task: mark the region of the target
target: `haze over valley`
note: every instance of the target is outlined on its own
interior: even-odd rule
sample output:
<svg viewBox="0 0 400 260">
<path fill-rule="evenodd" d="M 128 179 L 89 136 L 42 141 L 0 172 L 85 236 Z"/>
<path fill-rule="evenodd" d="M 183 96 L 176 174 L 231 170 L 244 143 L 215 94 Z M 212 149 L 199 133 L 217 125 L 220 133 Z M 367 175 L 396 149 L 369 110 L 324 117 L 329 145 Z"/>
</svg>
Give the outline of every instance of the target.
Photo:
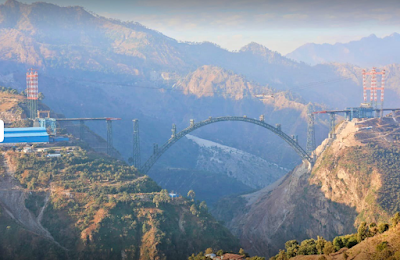
<svg viewBox="0 0 400 260">
<path fill-rule="evenodd" d="M 90 1 L 72 6 L 63 1 L 37 2 L 8 0 L 0 5 L 0 118 L 9 129 L 38 126 L 41 115 L 30 116 L 33 109 L 27 95 L 27 71 L 31 68 L 38 73 L 40 98 L 37 107 L 56 122 L 57 135 L 46 125 L 51 140 L 62 140 L 35 144 L 28 142 L 0 146 L 0 254 L 2 259 L 204 259 L 225 255 L 229 259 L 303 259 L 303 254 L 320 259 L 337 259 L 346 255 L 352 259 L 399 259 L 400 245 L 398 238 L 399 206 L 400 110 L 400 35 L 394 29 L 399 24 L 395 15 L 400 8 L 396 1 L 385 0 L 393 9 L 364 9 L 372 18 L 351 14 L 360 9 L 355 3 L 342 13 L 345 2 L 332 3 L 332 15 L 326 13 L 327 4 L 315 6 L 322 13 L 310 12 L 291 0 L 284 2 L 294 10 L 289 14 L 284 4 L 268 2 L 271 14 L 259 14 L 268 7 L 255 0 L 240 12 L 243 2 L 237 0 L 224 12 L 222 1 L 198 3 L 192 1 L 179 5 L 172 0 L 167 7 L 158 1 L 128 3 L 124 0 L 113 5 L 100 1 L 97 7 Z M 374 68 L 385 75 L 383 107 L 389 109 L 380 115 L 380 98 L 373 114 L 356 114 L 363 100 L 363 70 L 369 72 Z M 230 40 L 235 29 L 242 36 L 233 44 L 215 35 L 227 33 Z M 189 33 L 185 12 L 191 15 L 195 6 L 198 10 Z M 305 32 L 302 39 L 295 32 L 295 27 Z M 261 36 L 269 24 L 269 37 Z M 374 111 L 375 107 L 364 104 L 368 111 Z M 166 19 L 174 16 L 181 24 Z M 341 36 L 336 27 L 345 28 Z M 206 40 L 202 32 L 210 32 Z M 239 49 L 232 46 L 244 42 Z M 379 73 L 378 88 L 382 87 Z M 282 31 L 281 38 L 274 30 Z"/>
</svg>

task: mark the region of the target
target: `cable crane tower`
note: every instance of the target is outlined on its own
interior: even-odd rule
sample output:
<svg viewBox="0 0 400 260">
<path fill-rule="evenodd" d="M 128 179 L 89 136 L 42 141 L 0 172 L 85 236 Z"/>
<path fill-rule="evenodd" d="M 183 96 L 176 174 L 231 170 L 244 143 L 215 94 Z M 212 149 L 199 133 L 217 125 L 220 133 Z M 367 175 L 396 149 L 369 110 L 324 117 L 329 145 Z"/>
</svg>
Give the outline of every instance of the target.
<svg viewBox="0 0 400 260">
<path fill-rule="evenodd" d="M 29 113 L 29 118 L 34 119 L 35 119 L 36 115 L 37 115 L 38 103 L 38 72 L 31 68 L 26 74 L 26 93 L 28 102 L 28 106 L 30 114 Z"/>
<path fill-rule="evenodd" d="M 360 106 L 368 107 L 366 106 L 370 106 L 375 109 L 381 108 L 379 109 L 381 110 L 376 112 L 379 113 L 379 117 L 382 118 L 383 116 L 384 91 L 386 77 L 385 70 L 380 71 L 382 72 L 377 72 L 376 68 L 374 66 L 371 71 L 368 72 L 364 69 L 362 73 L 363 77 L 363 93 L 364 103 Z M 382 75 L 381 80 L 380 86 L 377 85 L 377 75 Z M 368 87 L 367 80 L 367 76 L 371 76 L 370 83 Z M 378 101 L 378 89 L 380 92 L 380 104 Z M 369 90 L 370 92 L 370 97 L 368 101 L 368 95 L 367 91 Z"/>
</svg>

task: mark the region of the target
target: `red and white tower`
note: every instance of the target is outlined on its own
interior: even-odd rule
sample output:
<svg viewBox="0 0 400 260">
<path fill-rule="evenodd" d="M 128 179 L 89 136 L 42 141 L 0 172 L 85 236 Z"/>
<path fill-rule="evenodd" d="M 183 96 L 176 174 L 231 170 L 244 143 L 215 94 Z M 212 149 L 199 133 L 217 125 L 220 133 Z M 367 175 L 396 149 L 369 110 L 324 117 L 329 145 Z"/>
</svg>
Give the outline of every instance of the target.
<svg viewBox="0 0 400 260">
<path fill-rule="evenodd" d="M 32 69 L 29 69 L 27 73 L 26 74 L 26 85 L 27 83 L 26 91 L 27 97 L 30 113 L 30 118 L 32 119 L 36 118 L 37 111 L 38 105 L 37 106 L 38 100 L 38 73 Z"/>
<path fill-rule="evenodd" d="M 370 103 L 372 107 L 377 108 L 378 108 L 378 90 L 380 90 L 380 102 L 381 112 L 382 112 L 384 100 L 385 77 L 385 70 L 380 71 L 382 72 L 377 72 L 375 66 L 371 71 L 367 72 L 366 70 L 363 70 L 363 93 L 364 103 Z M 377 81 L 377 75 L 382 75 L 380 86 L 378 86 Z M 371 77 L 371 82 L 369 88 L 367 85 L 367 76 L 370 75 Z M 370 90 L 370 99 L 368 102 L 367 91 Z"/>
</svg>

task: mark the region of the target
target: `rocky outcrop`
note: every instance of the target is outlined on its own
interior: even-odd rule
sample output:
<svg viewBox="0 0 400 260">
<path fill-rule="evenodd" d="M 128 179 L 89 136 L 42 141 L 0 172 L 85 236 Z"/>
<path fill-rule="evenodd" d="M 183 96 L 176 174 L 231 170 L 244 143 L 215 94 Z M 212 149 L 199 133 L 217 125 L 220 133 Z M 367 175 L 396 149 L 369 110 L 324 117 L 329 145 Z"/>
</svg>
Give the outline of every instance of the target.
<svg viewBox="0 0 400 260">
<path fill-rule="evenodd" d="M 398 190 L 399 186 L 396 173 L 391 167 L 383 167 L 381 161 L 386 159 L 388 164 L 393 166 L 400 143 L 399 124 L 399 112 L 394 118 L 389 116 L 381 119 L 355 120 L 351 122 L 344 122 L 337 127 L 337 138 L 331 142 L 327 140 L 315 151 L 319 157 L 312 170 L 305 162 L 276 183 L 257 192 L 242 196 L 238 198 L 230 198 L 219 202 L 214 212 L 216 216 L 225 221 L 230 230 L 239 238 L 244 248 L 253 254 L 272 256 L 284 247 L 285 242 L 292 239 L 300 240 L 322 236 L 327 239 L 333 239 L 335 236 L 352 233 L 361 221 L 373 222 L 388 221 L 390 215 L 394 214 L 389 210 L 397 207 L 397 198 L 387 187 Z M 228 217 L 225 212 L 232 212 Z"/>
<path fill-rule="evenodd" d="M 191 135 L 185 136 L 200 147 L 195 169 L 202 171 L 212 172 L 216 174 L 223 174 L 235 179 L 252 188 L 256 189 L 263 188 L 277 180 L 290 170 L 285 168 L 274 163 L 270 163 L 263 159 L 246 152 L 227 146 L 223 145 Z"/>
<path fill-rule="evenodd" d="M 246 204 L 242 205 L 245 209 L 235 213 L 235 216 L 228 222 L 227 226 L 240 240 L 241 244 L 246 250 L 252 254 L 267 256 L 275 255 L 278 250 L 282 248 L 287 240 L 296 239 L 300 240 L 310 237 L 315 237 L 318 235 L 331 238 L 335 235 L 345 232 L 350 232 L 354 230 L 352 224 L 356 214 L 354 210 L 347 206 L 339 205 L 328 200 L 316 185 L 309 185 L 308 178 L 309 180 L 311 170 L 308 163 L 303 163 L 297 167 L 290 173 L 278 182 L 255 193 L 243 196 Z M 225 213 L 221 210 L 217 215 Z"/>
</svg>

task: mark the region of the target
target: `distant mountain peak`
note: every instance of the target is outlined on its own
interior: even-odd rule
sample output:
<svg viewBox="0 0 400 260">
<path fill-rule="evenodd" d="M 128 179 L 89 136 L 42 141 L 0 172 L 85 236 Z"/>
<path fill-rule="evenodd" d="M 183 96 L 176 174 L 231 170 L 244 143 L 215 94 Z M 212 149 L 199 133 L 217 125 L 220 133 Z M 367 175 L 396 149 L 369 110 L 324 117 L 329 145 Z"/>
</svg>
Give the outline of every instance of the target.
<svg viewBox="0 0 400 260">
<path fill-rule="evenodd" d="M 244 99 L 242 98 L 252 96 L 256 93 L 270 93 L 272 90 L 267 86 L 261 86 L 255 83 L 250 82 L 244 77 L 227 70 L 220 67 L 208 65 L 203 65 L 176 83 L 175 87 L 182 90 L 186 94 L 191 94 L 200 97 L 205 97 L 217 95 L 226 98 L 231 98 L 237 100 Z"/>
<path fill-rule="evenodd" d="M 4 5 L 9 6 L 13 6 L 21 3 L 15 0 L 7 0 Z"/>
<path fill-rule="evenodd" d="M 336 62 L 343 63 L 348 63 L 363 67 L 382 66 L 393 63 L 397 63 L 400 57 L 400 53 L 397 47 L 400 43 L 400 36 L 397 32 L 382 38 L 374 34 L 371 34 L 358 40 L 352 41 L 346 43 L 326 44 L 306 44 L 298 48 L 285 56 L 296 61 L 301 61 L 311 65 Z"/>
<path fill-rule="evenodd" d="M 384 38 L 391 37 L 400 37 L 400 34 L 396 32 L 393 33 L 386 37 Z"/>
<path fill-rule="evenodd" d="M 267 54 L 271 54 L 269 53 L 273 52 L 264 46 L 260 44 L 255 42 L 252 42 L 244 46 L 240 49 L 240 52 L 251 52 L 251 53 L 265 56 Z"/>
</svg>

